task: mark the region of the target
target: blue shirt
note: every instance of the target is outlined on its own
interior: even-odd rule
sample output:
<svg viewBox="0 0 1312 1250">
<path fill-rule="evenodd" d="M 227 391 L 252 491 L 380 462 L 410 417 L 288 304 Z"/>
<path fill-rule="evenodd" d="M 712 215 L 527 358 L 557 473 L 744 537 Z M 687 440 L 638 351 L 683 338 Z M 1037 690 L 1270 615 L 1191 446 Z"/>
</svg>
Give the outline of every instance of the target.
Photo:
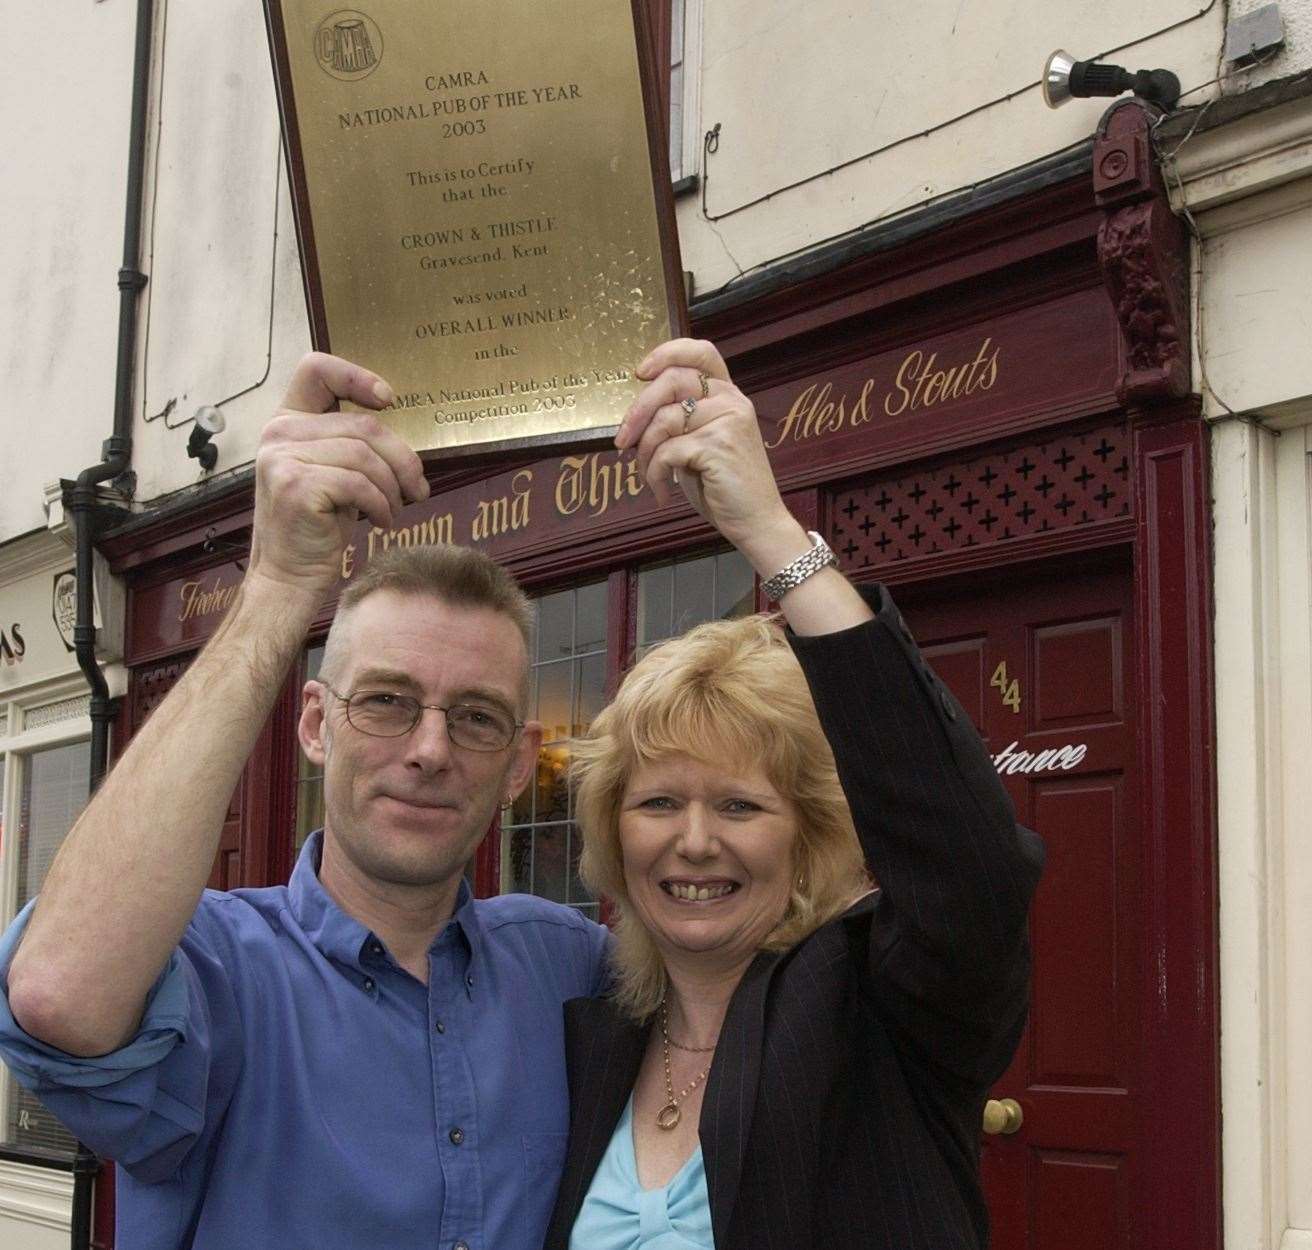
<svg viewBox="0 0 1312 1250">
<path fill-rule="evenodd" d="M 92 1148 L 120 1164 L 117 1244 L 136 1250 L 410 1250 L 540 1250 L 559 1179 L 569 1122 L 561 1002 L 598 991 L 604 978 L 605 931 L 572 909 L 522 895 L 475 901 L 463 883 L 454 916 L 430 948 L 427 987 L 399 968 L 376 937 L 332 903 L 316 876 L 321 835 L 310 838 L 286 887 L 206 893 L 177 950 L 153 990 L 138 1035 L 120 1051 L 86 1060 L 56 1050 L 25 1034 L 0 1002 L 0 1053 L 17 1078 Z M 28 915 L 25 910 L 0 940 L 0 973 L 6 973 Z"/>
</svg>

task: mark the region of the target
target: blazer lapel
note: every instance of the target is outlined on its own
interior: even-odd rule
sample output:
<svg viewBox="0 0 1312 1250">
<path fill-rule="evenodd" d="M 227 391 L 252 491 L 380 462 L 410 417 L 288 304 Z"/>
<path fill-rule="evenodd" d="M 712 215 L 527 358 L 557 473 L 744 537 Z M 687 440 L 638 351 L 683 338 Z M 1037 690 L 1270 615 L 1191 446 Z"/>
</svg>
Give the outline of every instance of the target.
<svg viewBox="0 0 1312 1250">
<path fill-rule="evenodd" d="M 567 1247 L 575 1219 L 636 1081 L 651 1025 L 639 1026 L 624 1018 L 607 999 L 574 999 L 565 1004 L 566 1049 L 571 1111 L 571 1129 L 569 1150 L 546 1243 L 548 1250 Z"/>
<path fill-rule="evenodd" d="M 753 960 L 730 1001 L 704 1096 L 699 1128 L 710 1199 L 714 1244 L 726 1248 L 756 1102 L 761 1062 L 765 1006 L 771 977 L 779 961 L 780 953 L 764 951 Z"/>
</svg>

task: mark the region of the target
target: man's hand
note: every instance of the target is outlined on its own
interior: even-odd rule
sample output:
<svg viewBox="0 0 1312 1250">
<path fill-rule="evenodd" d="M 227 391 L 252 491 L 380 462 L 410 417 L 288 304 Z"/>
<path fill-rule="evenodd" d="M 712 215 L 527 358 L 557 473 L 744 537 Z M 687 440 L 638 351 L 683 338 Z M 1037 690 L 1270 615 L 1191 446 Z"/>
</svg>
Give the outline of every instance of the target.
<svg viewBox="0 0 1312 1250">
<path fill-rule="evenodd" d="M 342 399 L 376 411 L 394 399 L 391 387 L 375 374 L 340 358 L 313 352 L 301 358 L 279 410 L 264 429 L 257 454 L 251 573 L 288 587 L 322 595 L 340 576 L 341 555 L 360 513 L 381 529 L 391 528 L 402 506 L 428 497 L 429 489 L 418 455 L 370 413 L 342 413 L 338 409 Z"/>
</svg>

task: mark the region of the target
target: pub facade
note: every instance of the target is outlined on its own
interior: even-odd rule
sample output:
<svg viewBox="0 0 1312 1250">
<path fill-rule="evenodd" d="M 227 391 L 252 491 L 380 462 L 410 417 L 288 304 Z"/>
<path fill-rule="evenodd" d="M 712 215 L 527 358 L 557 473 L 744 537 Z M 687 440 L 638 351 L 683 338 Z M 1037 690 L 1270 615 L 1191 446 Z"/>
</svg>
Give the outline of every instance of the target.
<svg viewBox="0 0 1312 1250">
<path fill-rule="evenodd" d="M 879 100 L 869 81 L 899 70 L 896 40 L 844 44 L 853 5 L 823 4 L 810 53 L 795 54 L 796 30 L 758 24 L 762 5 L 689 1 L 655 8 L 658 41 L 670 51 L 671 165 L 693 333 L 714 340 L 756 411 L 789 508 L 830 543 L 850 577 L 889 584 L 921 648 L 980 728 L 1022 820 L 1045 836 L 1049 866 L 1033 912 L 1034 994 L 1030 1026 L 980 1128 L 996 1250 L 1220 1247 L 1222 1241 L 1211 446 L 1191 357 L 1190 245 L 1153 158 L 1156 115 L 1134 102 L 1046 115 L 1033 88 L 990 79 L 997 21 L 934 43 L 961 72 L 941 98 L 926 87 L 891 101 L 877 136 L 853 136 Z M 136 504 L 103 530 L 98 548 L 123 593 L 125 681 L 112 741 L 120 752 L 216 628 L 240 584 L 249 550 L 252 451 L 293 362 L 310 345 L 262 29 L 245 7 L 228 3 L 224 41 L 196 11 L 157 16 L 147 291 L 136 361 Z M 578 839 L 565 775 L 570 737 L 584 730 L 640 651 L 698 622 L 764 607 L 751 572 L 685 504 L 657 508 L 629 453 L 565 447 L 428 464 L 431 498 L 403 510 L 390 530 L 359 524 L 342 559 L 343 588 L 389 548 L 455 541 L 483 548 L 516 573 L 537 606 L 531 713 L 546 729 L 535 783 L 490 829 L 468 871 L 478 894 L 525 890 L 604 916 L 577 878 Z M 230 802 L 211 882 L 217 889 L 281 883 L 322 814 L 321 779 L 299 753 L 295 732 L 303 682 L 315 675 L 335 598 L 324 605 Z M 1137 40 L 1135 53 L 1202 82 L 1214 69 L 1221 14 L 1173 0 L 1160 15 L 1133 5 L 1033 5 L 1037 41 L 1081 41 L 1084 53 Z M 203 472 L 183 451 L 199 404 L 228 413 L 215 472 Z M 198 143 L 228 74 L 246 85 L 227 136 L 241 159 Z M 95 1245 L 112 1246 L 112 1168 L 96 1186 Z M 947 38 L 953 5 L 930 3 L 916 20 Z M 910 46 L 928 46 L 907 12 L 889 17 Z M 765 63 L 780 67 L 767 110 L 755 85 Z"/>
<path fill-rule="evenodd" d="M 791 509 L 829 541 L 849 575 L 888 582 L 932 663 L 978 721 L 1023 819 L 1046 834 L 1051 860 L 1033 920 L 1037 970 L 1033 1024 L 997 1095 L 1023 1109 L 1018 1131 L 984 1136 L 998 1246 L 1210 1244 L 1217 1220 L 1214 917 L 1206 446 L 1177 322 L 1158 317 L 1143 337 L 1139 301 L 1111 298 L 1137 266 L 1179 285 L 1183 253 L 1117 241 L 1164 205 L 1148 167 L 1111 184 L 1094 180 L 1097 155 L 1130 153 L 1150 118 L 1127 104 L 1102 139 L 1042 171 L 1042 186 L 1016 195 L 1000 184 L 995 205 L 746 298 L 693 304 L 695 331 L 718 343 L 736 380 L 756 403 L 773 463 Z M 547 730 L 535 785 L 491 829 L 470 869 L 478 893 L 524 890 L 599 912 L 576 877 L 578 842 L 564 776 L 569 741 L 601 707 L 638 651 L 695 623 L 759 606 L 752 575 L 685 504 L 657 508 L 629 453 L 563 450 L 476 466 L 430 466 L 432 498 L 403 510 L 391 531 L 361 523 L 342 557 L 343 586 L 387 549 L 451 541 L 480 546 L 512 569 L 535 599 L 538 623 L 531 713 Z M 106 537 L 102 547 L 127 589 L 127 691 L 118 741 L 127 742 L 223 616 L 241 579 L 249 538 L 250 494 L 245 482 L 187 509 L 137 517 Z M 315 673 L 332 605 L 327 603 L 231 803 L 212 883 L 219 888 L 284 881 L 301 841 L 321 820 L 319 779 L 299 756 L 294 733 L 303 681 Z M 1161 1226 L 1141 1244 L 1145 1220 Z"/>
</svg>

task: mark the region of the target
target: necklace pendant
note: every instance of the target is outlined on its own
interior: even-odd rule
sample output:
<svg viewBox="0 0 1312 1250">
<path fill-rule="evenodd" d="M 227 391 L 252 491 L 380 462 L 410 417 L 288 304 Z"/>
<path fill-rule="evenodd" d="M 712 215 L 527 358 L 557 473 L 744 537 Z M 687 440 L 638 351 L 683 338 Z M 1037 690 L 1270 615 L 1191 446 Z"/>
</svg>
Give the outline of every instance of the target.
<svg viewBox="0 0 1312 1250">
<path fill-rule="evenodd" d="M 681 1111 L 677 1105 L 672 1102 L 666 1104 L 656 1116 L 656 1125 L 663 1130 L 669 1131 L 677 1127 L 681 1120 Z"/>
</svg>

